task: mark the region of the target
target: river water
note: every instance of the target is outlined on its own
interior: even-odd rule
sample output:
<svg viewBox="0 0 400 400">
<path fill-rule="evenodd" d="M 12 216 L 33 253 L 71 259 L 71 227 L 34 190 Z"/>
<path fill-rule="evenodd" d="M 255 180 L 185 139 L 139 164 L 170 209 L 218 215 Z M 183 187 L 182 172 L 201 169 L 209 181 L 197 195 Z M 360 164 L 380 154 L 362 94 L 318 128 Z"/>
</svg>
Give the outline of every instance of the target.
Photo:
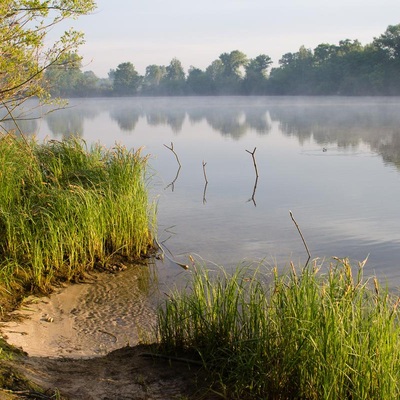
<svg viewBox="0 0 400 400">
<path fill-rule="evenodd" d="M 197 254 L 204 260 L 233 268 L 244 260 L 261 261 L 285 266 L 290 260 L 301 263 L 307 259 L 306 251 L 289 214 L 291 210 L 303 233 L 313 258 L 348 257 L 354 261 L 361 261 L 370 255 L 365 269 L 395 284 L 400 284 L 400 98 L 286 97 L 196 97 L 191 98 L 72 99 L 68 108 L 44 116 L 26 128 L 40 139 L 65 137 L 75 133 L 90 143 L 98 141 L 108 147 L 118 142 L 130 148 L 144 147 L 143 154 L 150 154 L 149 191 L 158 204 L 158 237 L 179 261 L 186 262 L 188 254 Z M 258 182 L 251 152 L 254 152 L 258 175 Z M 171 144 L 179 159 L 181 169 L 171 149 Z"/>
<path fill-rule="evenodd" d="M 144 146 L 143 153 L 149 155 L 149 190 L 151 198 L 157 203 L 158 237 L 170 259 L 188 264 L 190 255 L 210 267 L 216 264 L 229 268 L 252 262 L 287 267 L 290 261 L 300 265 L 307 260 L 306 250 L 289 213 L 291 211 L 303 234 L 313 258 L 319 258 L 329 264 L 333 257 L 348 257 L 355 265 L 369 256 L 364 275 L 376 275 L 395 290 L 400 283 L 400 98 L 288 97 L 187 97 L 173 98 L 73 99 L 67 108 L 47 114 L 41 109 L 41 120 L 21 121 L 20 128 L 40 139 L 62 139 L 73 134 L 81 137 L 88 143 L 99 142 L 109 148 L 118 143 L 134 149 Z M 164 264 L 158 263 L 161 280 L 172 282 L 185 282 L 185 272 L 166 258 Z M 106 311 L 99 319 L 110 319 Z M 113 291 L 113 297 L 119 295 L 117 286 Z"/>
</svg>

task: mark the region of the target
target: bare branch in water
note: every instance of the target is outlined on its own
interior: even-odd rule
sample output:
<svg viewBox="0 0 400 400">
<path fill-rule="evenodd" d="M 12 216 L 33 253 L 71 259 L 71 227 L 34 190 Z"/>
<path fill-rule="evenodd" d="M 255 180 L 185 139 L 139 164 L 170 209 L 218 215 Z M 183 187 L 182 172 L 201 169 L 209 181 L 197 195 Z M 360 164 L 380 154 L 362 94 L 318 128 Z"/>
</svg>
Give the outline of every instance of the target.
<svg viewBox="0 0 400 400">
<path fill-rule="evenodd" d="M 206 174 L 206 170 L 205 168 L 207 164 L 204 160 L 202 162 L 204 178 L 205 180 L 205 184 L 203 194 L 203 203 L 204 205 L 207 201 L 206 200 L 206 193 L 208 182 L 207 176 Z"/>
<path fill-rule="evenodd" d="M 251 197 L 248 201 L 248 202 L 252 201 L 255 207 L 257 206 L 255 199 L 255 197 L 257 186 L 258 180 L 258 176 L 256 176 L 255 183 L 254 182 L 253 192 Z"/>
<path fill-rule="evenodd" d="M 203 168 L 203 172 L 206 184 L 208 183 L 208 181 L 205 168 L 207 164 L 206 161 L 205 163 L 203 159 L 202 164 Z"/>
<path fill-rule="evenodd" d="M 256 146 L 252 152 L 248 150 L 245 151 L 252 155 L 253 162 L 256 175 L 256 177 L 254 185 L 253 192 L 251 198 L 247 201 L 252 201 L 254 205 L 255 206 L 256 206 L 255 195 L 257 187 L 258 179 L 259 175 L 258 174 L 258 170 L 256 160 L 255 158 Z"/>
<path fill-rule="evenodd" d="M 289 211 L 291 218 L 295 225 L 299 233 L 304 245 L 308 255 L 308 258 L 306 262 L 305 267 L 307 266 L 310 260 L 311 256 L 311 255 L 306 242 L 302 233 L 299 227 L 299 226 L 293 216 L 292 212 L 289 209 Z"/>
<path fill-rule="evenodd" d="M 245 151 L 252 155 L 253 162 L 255 170 L 256 175 L 257 179 L 259 175 L 258 174 L 258 170 L 255 157 L 256 147 L 255 147 L 253 151 L 254 152 L 252 152 L 248 150 Z"/>
<path fill-rule="evenodd" d="M 171 142 L 171 146 L 170 147 L 165 144 L 163 145 L 167 148 L 174 154 L 176 159 L 179 166 L 174 180 L 168 185 L 166 186 L 164 190 L 165 190 L 170 187 L 172 187 L 172 191 L 174 191 L 174 185 L 178 178 L 180 172 L 181 166 L 181 164 L 179 158 L 177 154 L 174 150 L 173 142 Z"/>
<path fill-rule="evenodd" d="M 170 147 L 164 144 L 165 147 L 172 151 L 172 152 L 175 156 L 178 163 L 179 167 L 181 167 L 181 164 L 179 158 L 177 154 L 174 150 L 174 147 L 172 142 L 171 141 L 171 145 Z"/>
<path fill-rule="evenodd" d="M 176 175 L 173 181 L 164 188 L 164 190 L 169 189 L 167 188 L 172 187 L 172 192 L 174 191 L 174 187 L 175 183 L 177 180 L 178 179 L 181 168 L 181 166 L 179 165 Z"/>
</svg>

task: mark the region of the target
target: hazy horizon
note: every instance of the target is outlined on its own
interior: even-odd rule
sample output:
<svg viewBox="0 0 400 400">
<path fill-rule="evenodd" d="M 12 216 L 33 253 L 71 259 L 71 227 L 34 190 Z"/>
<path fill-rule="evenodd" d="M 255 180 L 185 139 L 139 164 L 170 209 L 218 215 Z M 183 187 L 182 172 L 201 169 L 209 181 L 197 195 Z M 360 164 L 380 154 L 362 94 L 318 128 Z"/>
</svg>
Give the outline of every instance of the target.
<svg viewBox="0 0 400 400">
<path fill-rule="evenodd" d="M 372 0 L 338 0 L 334 2 L 323 2 L 316 0 L 290 0 L 286 2 L 267 2 L 263 0 L 229 0 L 193 2 L 180 0 L 172 0 L 166 3 L 159 0 L 138 1 L 116 0 L 112 3 L 105 0 L 97 0 L 98 9 L 91 15 L 85 16 L 76 21 L 67 21 L 67 27 L 73 26 L 85 33 L 86 42 L 80 49 L 80 53 L 83 57 L 83 70 L 93 70 L 98 77 L 107 77 L 108 72 L 122 62 L 132 62 L 138 72 L 143 75 L 147 66 L 152 64 L 167 65 L 175 57 L 181 61 L 186 72 L 191 65 L 203 70 L 223 53 L 238 50 L 243 52 L 251 59 L 260 54 L 270 55 L 276 67 L 282 55 L 289 52 L 296 52 L 302 45 L 311 49 L 322 43 L 336 44 L 345 39 L 358 40 L 364 45 L 371 42 L 383 33 L 389 25 L 397 25 L 400 21 L 396 18 L 400 11 L 400 3 L 396 0 L 383 0 L 379 2 Z M 52 35 L 61 33 L 57 27 Z M 61 27 L 66 30 L 66 24 Z"/>
</svg>

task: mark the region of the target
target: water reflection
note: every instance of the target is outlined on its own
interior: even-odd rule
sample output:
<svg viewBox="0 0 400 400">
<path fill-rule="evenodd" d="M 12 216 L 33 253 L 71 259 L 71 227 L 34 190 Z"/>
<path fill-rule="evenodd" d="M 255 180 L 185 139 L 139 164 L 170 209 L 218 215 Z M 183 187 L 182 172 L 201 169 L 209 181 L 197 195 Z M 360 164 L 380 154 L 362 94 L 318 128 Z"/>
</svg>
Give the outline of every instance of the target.
<svg viewBox="0 0 400 400">
<path fill-rule="evenodd" d="M 356 104 L 332 105 L 299 105 L 289 108 L 272 106 L 268 108 L 272 121 L 279 122 L 282 133 L 289 136 L 297 137 L 300 144 L 311 139 L 322 146 L 335 145 L 340 148 L 357 147 L 362 141 L 370 146 L 372 151 L 380 154 L 385 161 L 395 164 L 400 169 L 400 104 Z"/>
<path fill-rule="evenodd" d="M 184 107 L 164 104 L 162 105 L 156 103 L 155 105 L 147 104 L 141 108 L 146 118 L 147 124 L 151 126 L 161 126 L 165 125 L 170 127 L 172 131 L 176 134 L 181 132 L 186 116 L 186 110 Z"/>
<path fill-rule="evenodd" d="M 84 132 L 84 123 L 87 118 L 92 120 L 99 115 L 99 111 L 92 107 L 86 107 L 77 106 L 73 107 L 67 107 L 61 110 L 50 111 L 43 116 L 52 134 L 57 138 L 61 138 L 65 139 L 73 136 L 78 137 L 82 137 Z"/>
<path fill-rule="evenodd" d="M 122 108 L 111 108 L 110 113 L 111 120 L 116 121 L 119 127 L 122 131 L 129 132 L 134 131 L 135 128 L 142 114 L 141 110 L 136 108 L 129 108 L 126 107 Z"/>
<path fill-rule="evenodd" d="M 257 205 L 256 203 L 255 196 L 257 188 L 258 180 L 259 177 L 257 165 L 256 161 L 255 154 L 257 148 L 255 147 L 253 151 L 246 150 L 246 152 L 250 154 L 252 157 L 255 173 L 255 179 L 252 196 L 251 197 L 248 201 L 252 201 L 255 207 Z"/>
<path fill-rule="evenodd" d="M 354 101 L 343 99 L 334 101 L 324 98 L 314 100 L 298 98 L 283 102 L 281 98 L 244 99 L 234 102 L 228 98 L 216 99 L 180 99 L 158 98 L 154 99 L 106 99 L 82 101 L 73 101 L 74 106 L 52 112 L 43 111 L 39 114 L 17 120 L 19 129 L 27 134 L 34 134 L 40 128 L 37 117 L 42 115 L 51 133 L 57 138 L 83 135 L 85 120 L 92 120 L 106 112 L 112 121 L 116 122 L 120 130 L 129 133 L 133 133 L 142 119 L 149 126 L 170 128 L 174 134 L 180 134 L 187 119 L 193 126 L 204 121 L 215 131 L 221 135 L 237 140 L 243 139 L 250 130 L 260 135 L 267 135 L 271 130 L 271 123 L 277 122 L 281 132 L 289 137 L 296 137 L 301 145 L 312 139 L 324 148 L 335 146 L 339 148 L 354 148 L 361 143 L 369 144 L 372 151 L 380 154 L 385 162 L 392 163 L 400 169 L 400 103 L 393 99 Z M 2 122 L 2 131 L 19 131 L 12 119 Z"/>
<path fill-rule="evenodd" d="M 9 119 L 2 122 L 0 126 L 0 132 L 13 132 L 17 134 L 17 135 L 21 132 L 28 135 L 33 135 L 38 129 L 38 119 L 19 119 L 15 121 Z"/>
<path fill-rule="evenodd" d="M 131 148 L 145 146 L 157 179 L 150 186 L 159 204 L 157 217 L 161 239 L 171 235 L 169 246 L 172 253 L 187 258 L 188 252 L 197 253 L 209 260 L 227 266 L 234 266 L 245 257 L 260 259 L 271 256 L 281 260 L 304 258 L 304 248 L 289 218 L 288 210 L 294 210 L 314 256 L 343 256 L 362 261 L 370 252 L 370 268 L 386 268 L 389 276 L 400 276 L 395 270 L 400 258 L 399 208 L 400 190 L 396 168 L 400 168 L 400 98 L 309 98 L 223 97 L 218 98 L 150 98 L 74 100 L 73 108 L 43 116 L 45 120 L 38 125 L 41 137 L 63 135 L 79 132 L 88 142 L 99 141 L 110 147 L 117 141 Z M 170 152 L 175 144 L 180 161 Z M 173 234 L 167 233 L 165 227 L 175 226 Z"/>
<path fill-rule="evenodd" d="M 180 133 L 186 119 L 194 126 L 204 121 L 215 131 L 222 135 L 238 140 L 246 136 L 249 131 L 254 131 L 260 135 L 267 135 L 271 130 L 271 123 L 278 122 L 279 128 L 284 135 L 297 138 L 300 144 L 312 139 L 323 147 L 336 146 L 340 148 L 354 147 L 363 142 L 370 145 L 372 150 L 382 155 L 384 160 L 400 168 L 400 104 L 394 101 L 387 104 L 369 102 L 365 104 L 351 103 L 347 101 L 332 104 L 326 100 L 302 103 L 299 99 L 294 103 L 285 104 L 270 98 L 256 101 L 252 100 L 235 103 L 213 100 L 195 101 L 193 105 L 190 100 L 146 99 L 142 100 L 138 99 L 92 101 L 82 102 L 71 107 L 44 115 L 44 119 L 47 123 L 51 133 L 57 137 L 67 137 L 72 134 L 83 136 L 85 119 L 94 119 L 101 113 L 108 113 L 111 120 L 116 122 L 123 132 L 134 132 L 140 120 L 144 119 L 147 125 L 157 127 L 167 126 L 176 134 Z M 29 134 L 38 130 L 37 120 L 23 120 L 18 122 L 20 129 Z M 12 121 L 8 121 L 3 124 L 6 130 L 16 129 Z"/>
</svg>

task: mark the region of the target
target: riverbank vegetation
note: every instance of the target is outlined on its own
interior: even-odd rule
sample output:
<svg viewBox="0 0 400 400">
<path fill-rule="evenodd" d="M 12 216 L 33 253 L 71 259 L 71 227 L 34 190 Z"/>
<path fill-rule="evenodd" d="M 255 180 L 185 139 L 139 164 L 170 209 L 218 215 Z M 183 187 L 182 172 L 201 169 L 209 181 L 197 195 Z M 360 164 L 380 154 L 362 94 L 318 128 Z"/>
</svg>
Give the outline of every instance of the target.
<svg viewBox="0 0 400 400">
<path fill-rule="evenodd" d="M 118 146 L 108 150 L 96 144 L 89 148 L 83 141 L 73 138 L 63 141 L 53 140 L 40 144 L 34 140 L 7 134 L 0 137 L 0 162 L 2 166 L 0 184 L 0 308 L 5 309 L 19 301 L 20 295 L 35 291 L 49 292 L 53 284 L 59 281 L 73 281 L 96 267 L 106 265 L 109 259 L 117 255 L 133 261 L 146 253 L 153 243 L 154 211 L 148 201 L 146 170 L 147 158 L 141 155 L 140 149 L 135 151 Z"/>
<path fill-rule="evenodd" d="M 191 65 L 187 74 L 178 58 L 172 59 L 169 65 L 150 65 L 146 67 L 144 75 L 140 75 L 132 62 L 126 61 L 111 69 L 107 79 L 100 79 L 91 71 L 82 72 L 76 57 L 72 56 L 72 62 L 63 66 L 50 66 L 44 76 L 54 95 L 66 97 L 93 96 L 144 96 L 218 95 L 400 95 L 400 25 L 389 25 L 385 32 L 364 46 L 356 39 L 342 39 L 338 44 L 322 43 L 313 49 L 301 46 L 298 51 L 284 54 L 279 61 L 278 66 L 270 67 L 274 61 L 265 53 L 251 58 L 239 50 L 223 53 L 204 70 Z"/>
<path fill-rule="evenodd" d="M 224 398 L 251 399 L 389 399 L 400 398 L 400 328 L 398 307 L 400 299 L 394 298 L 373 279 L 363 279 L 362 263 L 354 277 L 348 260 L 338 260 L 325 271 L 315 264 L 306 267 L 298 273 L 293 266 L 288 274 L 280 274 L 275 269 L 272 276 L 266 276 L 261 268 L 254 272 L 249 269 L 240 269 L 231 275 L 221 271 L 217 273 L 200 269 L 193 272 L 190 289 L 173 293 L 159 313 L 159 322 L 160 353 L 191 357 L 202 362 L 210 377 L 210 386 Z"/>
</svg>

